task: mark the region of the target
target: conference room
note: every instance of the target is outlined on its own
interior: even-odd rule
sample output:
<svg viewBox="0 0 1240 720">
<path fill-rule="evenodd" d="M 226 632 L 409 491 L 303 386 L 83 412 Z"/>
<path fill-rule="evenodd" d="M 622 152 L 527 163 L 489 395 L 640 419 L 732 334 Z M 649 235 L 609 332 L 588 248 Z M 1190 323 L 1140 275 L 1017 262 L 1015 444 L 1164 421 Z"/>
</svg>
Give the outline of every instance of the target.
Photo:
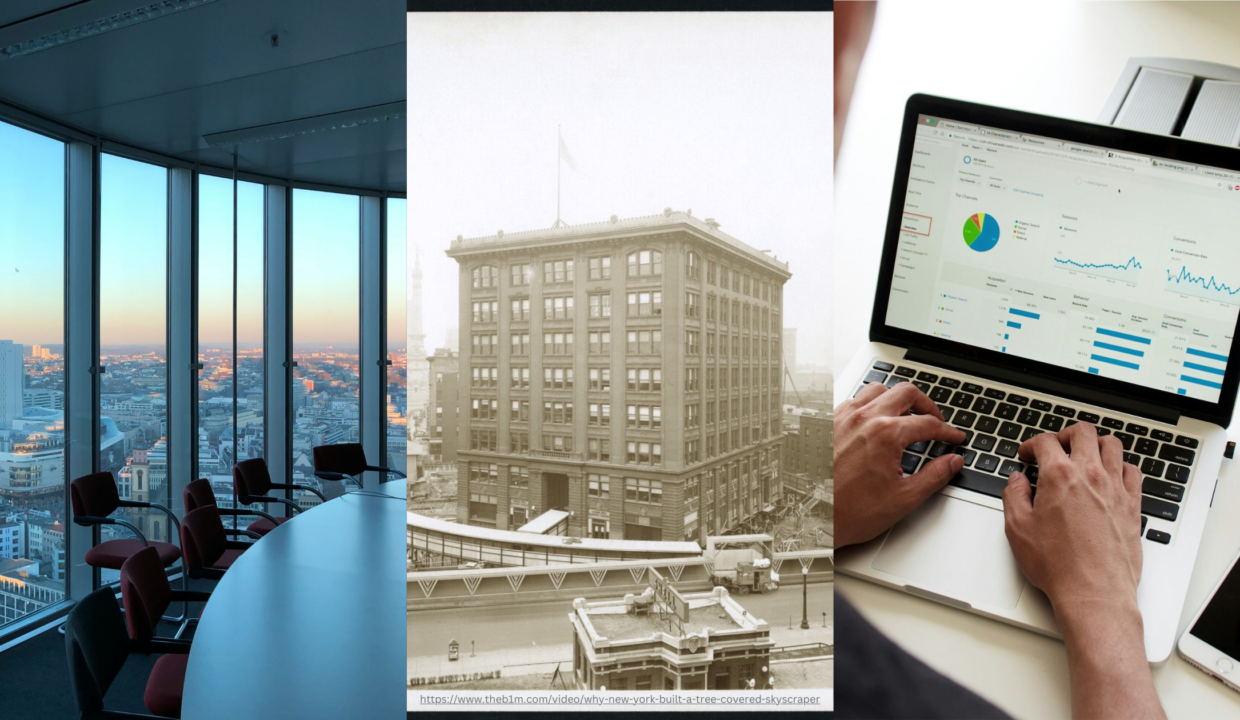
<svg viewBox="0 0 1240 720">
<path fill-rule="evenodd" d="M 114 712 L 156 717 L 341 717 L 363 696 L 374 713 L 401 712 L 404 658 L 404 476 L 406 469 L 406 49 L 404 9 L 390 2 L 314 0 L 29 0 L 0 6 L 0 672 L 4 718 L 106 717 Z"/>
</svg>

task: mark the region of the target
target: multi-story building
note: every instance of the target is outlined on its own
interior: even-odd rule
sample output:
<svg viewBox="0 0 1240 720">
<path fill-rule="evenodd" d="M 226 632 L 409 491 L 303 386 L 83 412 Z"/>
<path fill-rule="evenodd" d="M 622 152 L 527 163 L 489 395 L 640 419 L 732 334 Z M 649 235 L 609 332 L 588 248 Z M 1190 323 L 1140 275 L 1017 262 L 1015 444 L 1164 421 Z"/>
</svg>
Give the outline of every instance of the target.
<svg viewBox="0 0 1240 720">
<path fill-rule="evenodd" d="M 829 411 L 818 411 L 804 410 L 791 416 L 791 430 L 786 434 L 784 447 L 782 468 L 785 474 L 802 475 L 809 485 L 822 483 L 831 478 L 833 473 L 833 414 Z"/>
<path fill-rule="evenodd" d="M 0 340 L 0 430 L 9 429 L 13 421 L 21 417 L 22 413 L 24 378 L 23 346 L 8 340 Z"/>
<path fill-rule="evenodd" d="M 435 354 L 429 357 L 429 399 L 426 425 L 429 442 L 430 462 L 436 464 L 457 463 L 459 412 L 462 406 L 459 388 L 459 357 L 457 352 L 449 349 L 436 349 Z"/>
<path fill-rule="evenodd" d="M 779 499 L 782 383 L 782 289 L 790 274 L 786 264 L 720 231 L 718 223 L 668 209 L 662 215 L 472 239 L 456 238 L 448 252 L 460 265 L 460 373 L 462 392 L 458 461 L 458 521 L 511 530 L 551 508 L 570 512 L 569 534 L 644 540 L 694 540 L 724 531 Z"/>
</svg>

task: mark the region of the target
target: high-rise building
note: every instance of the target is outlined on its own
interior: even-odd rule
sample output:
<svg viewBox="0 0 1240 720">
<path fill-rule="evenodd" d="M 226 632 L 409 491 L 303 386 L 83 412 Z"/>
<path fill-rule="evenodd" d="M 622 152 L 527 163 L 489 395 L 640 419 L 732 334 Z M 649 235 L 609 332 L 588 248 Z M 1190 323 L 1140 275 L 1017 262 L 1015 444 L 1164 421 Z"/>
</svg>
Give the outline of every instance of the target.
<svg viewBox="0 0 1240 720">
<path fill-rule="evenodd" d="M 430 462 L 437 464 L 448 464 L 457 462 L 460 398 L 458 369 L 459 357 L 456 351 L 449 349 L 436 349 L 435 354 L 429 357 L 429 399 L 426 424 L 429 443 Z"/>
<path fill-rule="evenodd" d="M 0 340 L 0 430 L 10 429 L 13 421 L 21 417 L 22 413 L 24 378 L 23 346 L 8 340 Z"/>
<path fill-rule="evenodd" d="M 410 273 L 410 280 L 408 286 L 407 311 L 408 337 L 408 355 L 411 361 L 415 357 L 420 359 L 426 356 L 422 316 L 422 272 L 420 268 L 420 253 L 415 250 L 414 265 Z"/>
<path fill-rule="evenodd" d="M 668 210 L 661 215 L 471 239 L 456 238 L 447 254 L 459 262 L 460 381 L 462 393 L 458 458 L 458 521 L 513 530 L 525 519 L 555 508 L 569 511 L 569 534 L 644 540 L 694 540 L 724 531 L 780 499 L 779 472 L 782 388 L 782 287 L 790 276 L 787 265 L 719 230 L 719 223 Z"/>
</svg>

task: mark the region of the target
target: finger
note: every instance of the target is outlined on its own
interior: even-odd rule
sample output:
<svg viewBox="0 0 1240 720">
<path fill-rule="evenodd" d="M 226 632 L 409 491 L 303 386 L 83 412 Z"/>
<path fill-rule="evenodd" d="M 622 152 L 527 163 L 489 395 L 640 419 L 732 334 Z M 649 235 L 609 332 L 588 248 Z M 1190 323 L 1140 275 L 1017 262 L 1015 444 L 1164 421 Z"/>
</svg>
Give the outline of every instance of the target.
<svg viewBox="0 0 1240 720">
<path fill-rule="evenodd" d="M 943 418 L 936 404 L 931 400 L 919 389 L 910 383 L 905 382 L 897 385 L 889 391 L 885 393 L 874 402 L 874 408 L 881 414 L 891 416 L 899 416 L 911 411 L 918 414 L 934 416 L 942 422 Z"/>
<path fill-rule="evenodd" d="M 955 454 L 947 454 L 935 459 L 923 466 L 921 470 L 909 477 L 906 481 L 912 491 L 917 497 L 917 505 L 943 487 L 958 473 L 963 466 L 963 458 Z"/>
<path fill-rule="evenodd" d="M 929 415 L 912 415 L 895 418 L 897 436 L 900 447 L 904 447 L 917 442 L 931 440 L 949 442 L 953 444 L 963 443 L 965 436 L 964 431 L 949 425 L 942 420 Z"/>
<path fill-rule="evenodd" d="M 1021 472 L 1013 472 L 1008 479 L 1007 485 L 1002 494 L 1003 507 L 1005 519 L 1005 526 L 1022 527 L 1028 520 L 1033 511 L 1031 485 L 1026 476 Z"/>
<path fill-rule="evenodd" d="M 851 400 L 858 405 L 865 405 L 873 401 L 873 400 L 887 391 L 886 387 L 883 383 L 871 382 L 861 388 Z"/>
<path fill-rule="evenodd" d="M 1052 459 L 1067 456 L 1061 443 L 1055 434 L 1047 433 L 1040 433 L 1021 444 L 1018 451 L 1019 455 L 1023 461 L 1043 464 Z"/>
<path fill-rule="evenodd" d="M 1134 465 L 1127 463 L 1122 463 L 1122 478 L 1124 487 L 1129 496 L 1138 499 L 1142 492 L 1142 484 L 1143 480 L 1141 471 Z"/>
<path fill-rule="evenodd" d="M 1119 474 L 1124 463 L 1123 458 L 1123 447 L 1120 440 L 1112 436 L 1105 436 L 1098 439 L 1101 459 L 1104 467 L 1110 475 L 1114 476 Z"/>
<path fill-rule="evenodd" d="M 1096 428 L 1091 423 L 1078 423 L 1057 433 L 1059 442 L 1068 450 L 1074 461 L 1081 461 L 1087 463 L 1101 463 L 1100 453 Z"/>
</svg>

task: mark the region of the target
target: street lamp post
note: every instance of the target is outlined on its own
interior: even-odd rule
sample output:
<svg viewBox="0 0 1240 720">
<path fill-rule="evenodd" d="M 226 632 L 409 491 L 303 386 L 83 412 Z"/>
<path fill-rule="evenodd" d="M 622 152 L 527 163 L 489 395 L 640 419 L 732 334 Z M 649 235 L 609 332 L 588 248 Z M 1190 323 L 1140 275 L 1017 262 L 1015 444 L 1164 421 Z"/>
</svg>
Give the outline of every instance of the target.
<svg viewBox="0 0 1240 720">
<path fill-rule="evenodd" d="M 803 616 L 800 627 L 804 630 L 808 630 L 810 627 L 807 612 L 807 588 L 808 566 L 802 566 L 803 586 Z"/>
</svg>

